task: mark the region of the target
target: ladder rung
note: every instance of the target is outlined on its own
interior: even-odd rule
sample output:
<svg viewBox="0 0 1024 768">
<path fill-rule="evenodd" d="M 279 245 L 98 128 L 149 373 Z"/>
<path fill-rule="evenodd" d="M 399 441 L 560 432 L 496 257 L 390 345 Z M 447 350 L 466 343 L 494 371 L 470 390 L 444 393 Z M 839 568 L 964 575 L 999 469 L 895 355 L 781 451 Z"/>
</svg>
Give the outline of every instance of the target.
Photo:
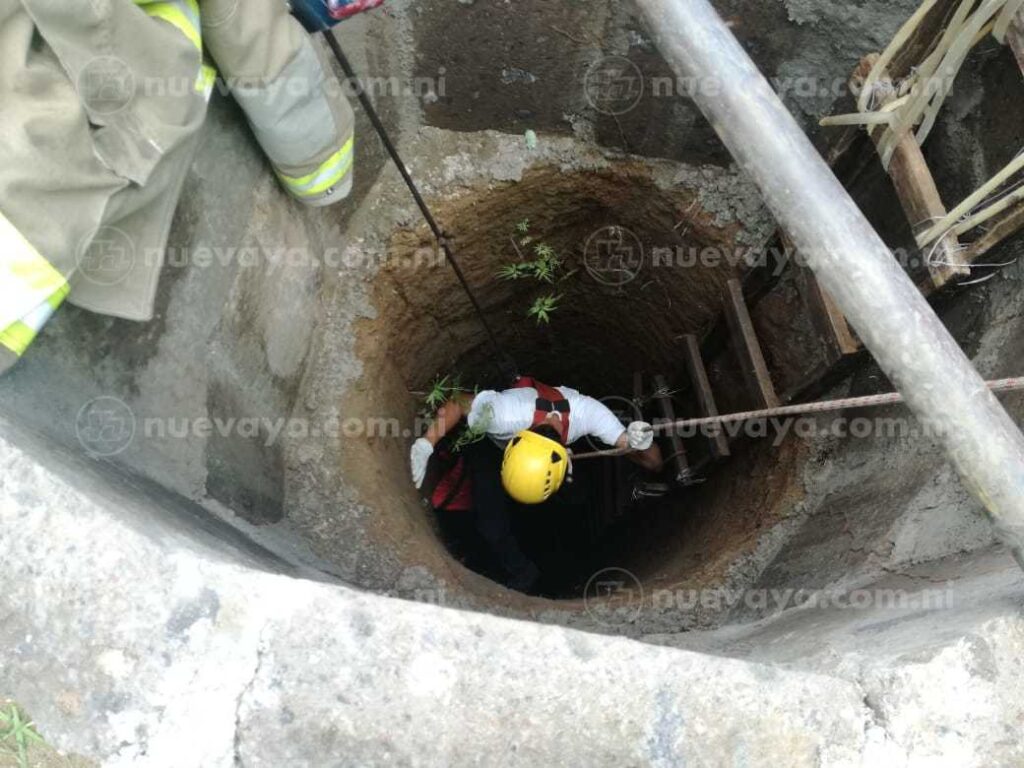
<svg viewBox="0 0 1024 768">
<path fill-rule="evenodd" d="M 774 388 L 744 297 L 740 281 L 736 278 L 728 280 L 725 313 L 734 343 L 734 348 L 743 374 L 751 394 L 760 408 L 774 408 L 781 404 Z"/>
<path fill-rule="evenodd" d="M 719 411 L 710 384 L 705 366 L 700 352 L 699 343 L 695 335 L 687 334 L 684 338 L 684 355 L 687 368 L 697 397 L 699 412 L 702 417 L 719 416 Z M 728 440 L 721 430 L 715 430 L 714 434 L 709 436 L 711 452 L 717 458 L 723 458 L 730 455 Z"/>
<path fill-rule="evenodd" d="M 689 465 L 682 438 L 673 431 L 667 435 L 672 451 L 671 459 L 675 474 L 674 480 L 680 484 L 687 484 L 691 478 Z M 652 378 L 655 391 L 653 397 L 658 407 L 661 416 L 665 421 L 672 422 L 676 421 L 676 416 L 666 378 L 661 375 L 654 375 Z"/>
<path fill-rule="evenodd" d="M 821 286 L 813 272 L 807 266 L 799 269 L 798 287 L 815 328 L 827 351 L 829 365 L 848 355 L 858 352 L 861 346 L 849 326 L 845 316 L 838 307 L 830 294 Z"/>
</svg>

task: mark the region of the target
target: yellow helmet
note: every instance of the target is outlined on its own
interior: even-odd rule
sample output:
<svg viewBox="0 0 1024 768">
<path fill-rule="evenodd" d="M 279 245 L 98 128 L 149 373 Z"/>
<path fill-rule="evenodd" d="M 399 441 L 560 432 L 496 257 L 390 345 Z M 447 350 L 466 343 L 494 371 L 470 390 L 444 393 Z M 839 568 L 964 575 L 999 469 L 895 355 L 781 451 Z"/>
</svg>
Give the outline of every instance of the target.
<svg viewBox="0 0 1024 768">
<path fill-rule="evenodd" d="M 526 430 L 517 434 L 506 446 L 501 471 L 502 482 L 505 489 L 513 499 L 523 504 L 541 504 L 560 488 L 567 474 L 569 462 L 566 448 L 557 441 L 530 430 Z"/>
</svg>

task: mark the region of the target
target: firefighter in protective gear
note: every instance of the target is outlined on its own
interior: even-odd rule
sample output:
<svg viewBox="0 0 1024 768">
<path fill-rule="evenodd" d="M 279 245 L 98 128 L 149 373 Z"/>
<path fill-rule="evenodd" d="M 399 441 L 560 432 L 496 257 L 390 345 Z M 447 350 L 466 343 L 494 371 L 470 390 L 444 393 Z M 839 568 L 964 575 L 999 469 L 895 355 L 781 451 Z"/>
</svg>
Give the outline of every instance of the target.
<svg viewBox="0 0 1024 768">
<path fill-rule="evenodd" d="M 637 421 L 624 428 L 618 417 L 604 404 L 567 387 L 553 388 L 529 378 L 521 378 L 513 388 L 502 392 L 490 391 L 457 396 L 443 406 L 424 436 L 414 442 L 410 455 L 412 479 L 417 488 L 422 485 L 430 459 L 438 442 L 464 418 L 471 428 L 484 431 L 490 437 L 464 450 L 469 468 L 475 526 L 508 576 L 507 585 L 527 592 L 539 578 L 538 568 L 523 554 L 511 531 L 509 508 L 512 503 L 533 505 L 544 502 L 557 493 L 570 470 L 567 446 L 584 437 L 592 437 L 612 447 L 633 449 L 630 459 L 649 471 L 661 470 L 662 458 L 649 424 Z"/>
<path fill-rule="evenodd" d="M 150 320 L 172 215 L 195 152 L 218 70 L 245 114 L 280 184 L 300 203 L 321 207 L 343 199 L 351 190 L 354 116 L 313 41 L 279 0 L 0 0 L 0 373 L 17 361 L 62 301 L 108 316 L 140 321 Z"/>
</svg>

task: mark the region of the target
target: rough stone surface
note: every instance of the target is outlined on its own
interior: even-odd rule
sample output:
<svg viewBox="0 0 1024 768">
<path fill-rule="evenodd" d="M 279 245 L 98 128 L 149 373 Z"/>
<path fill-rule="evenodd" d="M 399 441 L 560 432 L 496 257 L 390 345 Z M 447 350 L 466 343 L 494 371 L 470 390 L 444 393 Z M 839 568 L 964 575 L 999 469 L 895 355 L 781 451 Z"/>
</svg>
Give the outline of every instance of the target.
<svg viewBox="0 0 1024 768">
<path fill-rule="evenodd" d="M 419 227 L 416 211 L 359 109 L 356 184 L 351 202 L 323 211 L 307 211 L 280 192 L 235 108 L 218 98 L 177 216 L 154 322 L 135 325 L 64 307 L 0 388 L 0 617 L 0 693 L 21 701 L 56 744 L 118 766 L 445 764 L 697 765 L 1020 765 L 1022 581 L 1006 554 L 991 549 L 992 531 L 934 443 L 917 437 L 801 438 L 785 443 L 798 492 L 773 501 L 772 523 L 760 529 L 767 493 L 738 484 L 731 491 L 750 513 L 743 547 L 717 563 L 697 557 L 719 590 L 693 595 L 663 575 L 677 542 L 650 535 L 648 603 L 597 608 L 582 601 L 526 600 L 464 570 L 448 556 L 407 486 L 403 441 L 380 444 L 373 468 L 393 495 L 363 498 L 343 473 L 344 445 L 321 430 L 342 416 L 351 391 L 394 383 L 365 380 L 355 329 L 378 313 L 369 290 L 396 230 Z M 772 224 L 758 198 L 683 93 L 645 90 L 635 108 L 615 117 L 595 110 L 582 88 L 586 71 L 604 55 L 623 56 L 639 68 L 646 85 L 670 75 L 627 3 L 390 1 L 384 11 L 345 22 L 338 35 L 361 72 L 427 197 L 438 202 L 517 182 L 541 165 L 570 173 L 627 165 L 643 169 L 662 188 L 689 187 L 717 227 L 739 226 L 745 243 L 759 243 Z M 809 126 L 840 97 L 834 90 L 862 54 L 881 48 L 916 3 L 723 0 L 716 3 L 743 43 Z M 1018 151 L 1022 85 L 1015 63 L 998 49 L 967 67 L 927 150 L 947 203 L 965 196 Z M 943 302 L 943 317 L 985 376 L 1019 375 L 1024 352 L 1024 296 L 1019 265 Z M 839 595 L 871 587 L 953 596 L 951 606 L 823 609 L 793 605 L 793 591 Z M 98 397 L 115 398 L 130 411 L 136 431 L 116 455 L 101 461 L 94 440 L 126 422 L 83 423 L 83 407 Z M 860 196 L 888 242 L 906 240 L 909 230 L 888 193 Z M 877 393 L 889 385 L 869 364 L 834 390 L 836 395 Z M 197 420 L 255 419 L 257 428 L 189 431 Z M 994 264 L 1022 256 L 1020 237 L 989 256 Z M 1014 417 L 1024 415 L 1024 396 L 1004 398 Z M 273 257 L 292 250 L 306 256 L 284 268 Z M 351 586 L 416 599 L 419 604 L 356 591 Z M 794 87 L 809 78 L 828 92 Z M 146 433 L 154 419 L 168 434 Z M 643 636 L 648 645 L 609 636 Z"/>
<path fill-rule="evenodd" d="M 800 27 L 798 44 L 792 49 L 793 55 L 778 66 L 778 77 L 789 104 L 800 110 L 807 125 L 828 113 L 840 97 L 849 95 L 847 81 L 858 61 L 866 54 L 885 50 L 900 26 L 921 4 L 915 0 L 869 0 L 856 4 L 832 0 L 783 0 L 788 18 Z"/>
<path fill-rule="evenodd" d="M 416 209 L 364 123 L 354 200 L 323 212 L 308 212 L 282 195 L 233 107 L 217 101 L 172 234 L 170 261 L 161 282 L 159 317 L 149 325 L 102 319 L 68 306 L 56 316 L 21 365 L 0 383 L 0 410 L 77 451 L 80 409 L 95 397 L 116 397 L 132 411 L 137 435 L 113 461 L 202 507 L 294 564 L 314 567 L 370 589 L 412 597 L 444 592 L 447 603 L 589 627 L 595 626 L 578 603 L 525 605 L 451 562 L 423 514 L 382 531 L 378 523 L 401 506 L 416 509 L 404 475 L 404 445 L 399 439 L 379 449 L 400 500 L 382 510 L 359 497 L 340 470 L 344 447 L 322 431 L 347 415 L 340 404 L 351 389 L 383 382 L 364 382 L 353 329 L 376 314 L 368 293 L 396 228 L 418 226 Z M 924 440 L 879 438 L 853 441 L 815 440 L 802 483 L 805 498 L 795 502 L 716 578 L 725 589 L 754 585 L 823 585 L 873 577 L 881 570 L 986 545 L 990 530 L 934 445 Z M 386 119 L 404 138 L 402 145 L 414 177 L 433 201 L 520 180 L 532 168 L 552 165 L 568 173 L 606 168 L 617 163 L 644 163 L 659 186 L 696 188 L 700 205 L 720 227 L 738 223 L 742 242 L 757 243 L 772 226 L 755 190 L 734 168 L 641 160 L 541 130 L 532 150 L 520 136 L 489 131 L 469 133 L 417 127 L 422 103 L 399 88 L 374 95 Z M 951 318 L 960 338 L 987 372 L 1017 374 L 1003 350 L 1020 346 L 1017 273 L 1006 273 L 953 307 Z M 397 2 L 392 15 L 360 18 L 342 26 L 343 42 L 362 72 L 402 79 L 415 58 L 406 44 L 390 59 L 380 52 L 426 21 L 423 14 Z M 652 608 L 638 625 L 618 626 L 617 631 L 633 633 L 670 631 L 722 622 L 728 612 L 698 610 L 687 623 Z M 959 154 L 976 156 L 981 144 L 947 126 L 971 111 L 956 101 L 936 135 Z M 234 430 L 180 433 L 199 421 L 251 419 L 260 424 L 254 436 Z M 792 6 L 800 28 L 834 24 L 834 10 Z M 852 385 L 857 394 L 886 388 L 869 370 Z M 976 176 L 991 175 L 1002 158 L 995 152 L 979 166 Z M 887 504 L 879 505 L 867 482 L 886 493 Z M 152 419 L 170 434 L 145 434 Z M 280 264 L 292 251 L 309 258 Z M 778 16 L 782 5 L 760 11 Z"/>
<path fill-rule="evenodd" d="M 546 602 L 527 607 L 451 562 L 406 482 L 406 439 L 386 441 L 377 454 L 394 480 L 386 500 L 361 498 L 341 470 L 348 443 L 336 435 L 349 416 L 342 403 L 351 391 L 384 383 L 363 381 L 364 366 L 356 349 L 356 327 L 378 312 L 370 300 L 373 277 L 386 264 L 395 229 L 419 226 L 416 209 L 393 167 L 351 202 L 323 212 L 301 209 L 278 189 L 229 104 L 217 102 L 173 232 L 161 290 L 161 318 L 147 325 L 99 319 L 73 308 L 58 314 L 23 362 L 0 383 L 2 412 L 74 450 L 94 450 L 82 409 L 97 398 L 110 399 L 129 414 L 135 429 L 109 460 L 193 502 L 296 565 L 315 567 L 367 588 L 410 597 L 444 590 L 450 603 L 590 625 L 577 604 L 567 612 Z M 490 131 L 469 135 L 424 127 L 403 144 L 408 164 L 424 193 L 435 202 L 520 179 L 534 168 L 554 168 L 566 174 L 606 170 L 618 165 L 641 170 L 660 189 L 694 191 L 712 226 L 737 229 L 747 241 L 761 240 L 772 225 L 752 184 L 733 168 L 699 167 L 620 156 L 569 137 L 541 136 L 532 150 L 519 137 Z M 385 402 L 370 417 L 390 416 L 399 411 Z M 231 177 L 231 193 L 221 193 L 219 179 Z M 102 344 L 85 330 L 107 334 Z M 47 399 L 47 409 L 33 407 L 39 397 Z"/>
<path fill-rule="evenodd" d="M 955 556 L 910 568 L 906 573 L 888 576 L 848 593 L 845 601 L 817 607 L 812 603 L 754 623 L 724 627 L 717 631 L 645 638 L 651 641 L 781 665 L 785 668 L 824 672 L 857 682 L 864 692 L 864 703 L 873 711 L 865 749 L 884 765 L 1017 765 L 1024 757 L 1016 725 L 1024 714 L 1024 667 L 1020 655 L 1024 637 L 1024 578 L 1004 550 L 992 549 L 967 556 Z M 852 607 L 862 596 L 866 602 L 859 608 Z"/>
<path fill-rule="evenodd" d="M 688 97 L 687 83 L 679 82 L 651 42 L 651 37 L 631 4 L 605 0 L 576 0 L 562 4 L 531 0 L 515 3 L 487 0 L 460 5 L 450 0 L 431 0 L 418 4 L 411 16 L 415 40 L 417 77 L 428 78 L 445 69 L 446 92 L 424 108 L 427 124 L 463 131 L 494 129 L 520 134 L 527 131 L 592 134 L 604 146 L 636 154 L 671 158 L 692 164 L 713 163 L 728 165 L 729 158 L 709 125 Z M 817 120 L 848 96 L 847 80 L 857 62 L 868 52 L 881 51 L 919 3 L 915 0 L 871 0 L 856 3 L 816 0 L 715 0 L 714 4 L 755 61 L 810 132 L 818 135 Z M 611 73 L 611 80 L 602 81 L 602 73 Z M 600 82 L 610 83 L 602 92 Z"/>
<path fill-rule="evenodd" d="M 804 485 L 809 491 L 791 532 L 755 584 L 758 588 L 795 587 L 825 588 L 861 584 L 913 565 L 990 546 L 995 539 L 981 504 L 968 494 L 935 439 L 926 435 L 915 418 L 901 408 L 886 408 L 831 415 L 816 420 L 823 436 L 812 441 L 814 454 L 805 465 Z M 945 307 L 945 321 L 962 342 L 982 376 L 995 379 L 1018 375 L 1024 339 L 1024 300 L 1020 291 L 1021 271 L 1016 265 L 958 297 Z M 847 384 L 823 397 L 841 397 L 888 390 L 891 386 L 877 370 L 870 366 Z M 865 418 L 884 425 L 866 437 L 852 440 L 827 436 L 836 419 Z M 1024 398 L 1013 392 L 1000 398 L 1015 421 L 1024 418 Z M 999 259 L 1022 251 L 1020 240 L 1008 243 Z"/>
<path fill-rule="evenodd" d="M 55 745 L 101 760 L 105 766 L 251 766 L 540 764 L 597 765 L 650 764 L 850 765 L 862 753 L 869 714 L 857 685 L 819 674 L 778 671 L 770 667 L 364 594 L 269 572 L 256 554 L 236 550 L 152 511 L 152 500 L 127 487 L 115 492 L 81 461 L 19 434 L 19 446 L 0 440 L 0 521 L 4 530 L 5 588 L 0 594 L 2 660 L 0 686 L 30 709 Z M 45 467 L 31 458 L 29 447 L 47 450 Z"/>
<path fill-rule="evenodd" d="M 4 423 L 0 443 L 0 519 L 6 588 L 0 593 L 1 688 L 27 707 L 54 745 L 112 766 L 445 765 L 779 765 L 821 766 L 951 764 L 969 766 L 1019 764 L 1024 621 L 1020 611 L 1024 579 L 1003 551 L 937 563 L 875 585 L 932 601 L 920 606 L 800 607 L 757 623 L 646 640 L 673 648 L 364 594 L 337 584 L 310 582 L 268 554 L 200 526 L 105 466 L 95 465 Z"/>
</svg>

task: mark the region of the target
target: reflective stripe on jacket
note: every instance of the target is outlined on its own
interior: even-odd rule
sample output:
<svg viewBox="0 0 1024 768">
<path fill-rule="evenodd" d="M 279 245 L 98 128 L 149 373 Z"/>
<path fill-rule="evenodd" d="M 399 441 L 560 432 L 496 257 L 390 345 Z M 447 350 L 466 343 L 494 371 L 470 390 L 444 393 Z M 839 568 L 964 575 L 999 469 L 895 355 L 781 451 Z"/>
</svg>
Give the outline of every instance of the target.
<svg viewBox="0 0 1024 768">
<path fill-rule="evenodd" d="M 22 355 L 45 323 L 68 294 L 68 281 L 45 259 L 36 250 L 4 216 L 0 213 L 0 345 L 18 356 Z"/>
<path fill-rule="evenodd" d="M 199 72 L 196 79 L 195 90 L 201 93 L 208 99 L 211 95 L 216 76 L 216 69 L 208 64 L 203 57 L 201 11 L 197 0 L 133 0 L 146 14 L 153 18 L 160 19 L 177 28 L 193 45 L 199 54 L 200 58 Z"/>
<path fill-rule="evenodd" d="M 308 205 L 326 205 L 346 197 L 352 184 L 354 115 L 329 66 L 321 57 L 323 52 L 279 0 L 246 0 L 244 5 L 236 0 L 202 0 L 205 43 L 245 114 L 278 179 L 289 193 Z"/>
<path fill-rule="evenodd" d="M 0 373 L 22 354 L 62 300 L 100 314 L 136 321 L 151 320 L 172 214 L 196 149 L 216 74 L 202 56 L 211 53 L 249 120 L 284 189 L 307 204 L 322 205 L 343 198 L 351 187 L 354 114 L 333 80 L 318 47 L 278 0 L 0 0 L 0 156 L 0 251 Z M 114 280 L 96 280 L 82 261 L 99 232 L 114 231 L 142 258 L 130 258 Z"/>
<path fill-rule="evenodd" d="M 344 145 L 314 171 L 302 177 L 291 177 L 277 170 L 278 177 L 290 192 L 300 198 L 312 198 L 326 194 L 333 188 L 340 186 L 345 178 L 351 171 L 353 159 L 353 138 L 350 137 Z"/>
</svg>

